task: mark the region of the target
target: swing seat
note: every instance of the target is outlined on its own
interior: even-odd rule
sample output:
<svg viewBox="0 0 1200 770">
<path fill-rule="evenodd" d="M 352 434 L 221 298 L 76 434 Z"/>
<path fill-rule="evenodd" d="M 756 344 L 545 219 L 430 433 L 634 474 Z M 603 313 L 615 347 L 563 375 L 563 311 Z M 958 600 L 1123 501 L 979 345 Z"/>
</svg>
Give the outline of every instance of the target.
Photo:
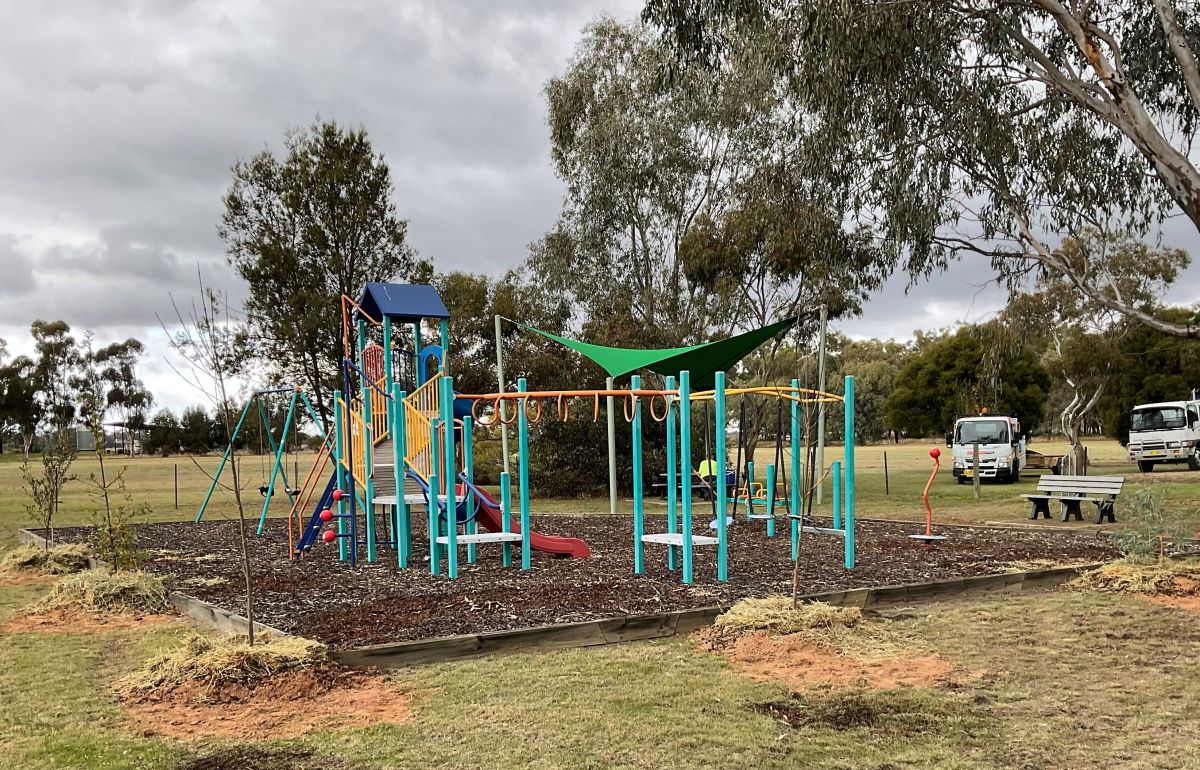
<svg viewBox="0 0 1200 770">
<path fill-rule="evenodd" d="M 264 484 L 259 486 L 258 489 L 260 496 L 265 498 L 269 490 L 269 486 Z"/>
</svg>

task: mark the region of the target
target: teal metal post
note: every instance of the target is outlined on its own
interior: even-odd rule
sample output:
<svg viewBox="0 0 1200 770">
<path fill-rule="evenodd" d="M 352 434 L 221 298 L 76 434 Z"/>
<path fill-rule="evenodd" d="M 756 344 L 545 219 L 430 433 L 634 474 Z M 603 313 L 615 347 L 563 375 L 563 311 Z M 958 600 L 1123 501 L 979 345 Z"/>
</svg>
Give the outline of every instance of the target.
<svg viewBox="0 0 1200 770">
<path fill-rule="evenodd" d="M 501 527 L 503 533 L 511 532 L 511 497 L 510 476 L 508 472 L 502 472 L 500 477 Z M 503 567 L 512 567 L 512 548 L 510 542 L 505 541 L 502 546 Z"/>
<path fill-rule="evenodd" d="M 465 416 L 462 421 L 463 425 L 462 431 L 464 471 L 466 478 L 464 509 L 469 517 L 464 526 L 465 533 L 469 535 L 474 534 L 477 530 L 475 517 L 471 516 L 472 504 L 476 503 L 472 489 L 473 481 L 473 448 L 472 437 L 473 421 L 470 416 Z M 473 542 L 469 542 L 467 546 L 467 559 L 469 564 L 475 564 L 477 556 L 477 545 Z"/>
<path fill-rule="evenodd" d="M 767 537 L 775 537 L 775 492 L 776 470 L 774 464 L 768 464 L 766 467 L 766 481 L 767 491 L 766 502 L 767 522 L 766 531 Z"/>
<path fill-rule="evenodd" d="M 396 493 L 395 518 L 395 545 L 397 552 L 398 567 L 407 569 L 412 543 L 411 520 L 411 511 L 405 495 L 405 457 L 407 453 L 406 440 L 406 417 L 403 405 L 406 393 L 400 389 L 398 383 L 393 382 L 391 387 L 393 412 L 390 429 L 393 435 L 393 468 Z"/>
<path fill-rule="evenodd" d="M 347 497 L 344 493 L 347 487 L 346 480 L 346 471 L 343 461 L 344 450 L 346 446 L 345 427 L 343 423 L 342 395 L 341 391 L 334 391 L 333 396 L 335 443 L 332 451 L 335 467 L 336 489 L 343 491 L 342 499 L 337 502 L 337 529 L 339 549 L 339 559 L 345 561 L 348 556 L 348 550 L 345 535 L 347 527 L 346 520 L 346 510 L 349 502 Z"/>
<path fill-rule="evenodd" d="M 248 413 L 253 400 L 247 402 L 232 434 L 231 439 L 215 474 L 195 518 L 194 523 L 200 522 L 217 484 L 220 476 L 231 455 L 234 443 Z"/>
<path fill-rule="evenodd" d="M 832 481 L 832 527 L 835 529 L 842 529 L 842 517 L 841 513 L 842 497 L 841 493 L 842 481 L 842 463 L 839 461 L 832 461 L 830 469 L 830 474 Z"/>
<path fill-rule="evenodd" d="M 424 384 L 420 377 L 420 363 L 422 348 L 421 327 L 421 323 L 419 320 L 413 323 L 414 359 L 414 365 L 413 369 L 416 387 Z"/>
<path fill-rule="evenodd" d="M 523 397 L 518 400 L 518 427 L 519 441 L 518 445 L 519 475 L 519 502 L 522 551 L 521 555 L 522 569 L 527 571 L 531 566 L 531 550 L 530 533 L 528 443 L 528 420 L 526 411 L 527 399 Z M 525 378 L 519 378 L 517 390 L 522 393 L 528 391 Z"/>
<path fill-rule="evenodd" d="M 718 581 L 726 581 L 728 577 L 728 541 L 727 537 L 728 521 L 726 507 L 728 502 L 725 466 L 726 456 L 726 429 L 725 372 L 716 372 L 715 377 L 715 459 L 718 464 L 717 483 L 717 514 L 716 518 L 718 538 L 717 577 Z"/>
<path fill-rule="evenodd" d="M 286 438 L 291 426 L 294 415 L 297 398 L 295 391 L 293 391 L 287 411 L 283 428 L 282 439 L 279 446 L 279 450 L 275 452 L 275 457 L 257 530 L 257 535 L 262 535 L 265 527 L 266 518 L 273 493 L 275 482 L 280 472 L 280 467 L 283 461 L 283 449 L 286 445 Z M 287 483 L 286 476 L 284 482 L 286 489 Z M 269 423 L 266 427 L 269 434 Z M 290 490 L 288 496 L 290 501 L 291 497 Z"/>
<path fill-rule="evenodd" d="M 791 494 L 789 510 L 791 529 L 791 557 L 793 561 L 798 557 L 800 526 L 803 512 L 801 489 L 802 481 L 800 453 L 801 451 L 800 434 L 799 402 L 791 401 Z M 797 379 L 792 379 L 791 384 L 794 393 L 798 395 L 799 383 Z"/>
<path fill-rule="evenodd" d="M 676 398 L 667 395 L 668 410 L 666 419 L 667 451 L 666 471 L 667 475 L 667 533 L 674 534 L 678 532 L 678 474 L 676 450 L 677 410 Z M 678 547 L 669 544 L 667 551 L 669 569 L 674 570 L 678 568 Z M 676 390 L 676 380 L 672 375 L 665 378 L 665 389 L 669 391 Z"/>
<path fill-rule="evenodd" d="M 746 469 L 745 488 L 747 492 L 747 520 L 754 520 L 754 505 L 753 501 L 754 497 L 753 491 L 754 481 L 754 464 L 753 460 L 747 460 L 745 464 Z"/>
<path fill-rule="evenodd" d="M 685 584 L 693 583 L 693 559 L 691 441 L 690 410 L 690 372 L 685 370 L 680 373 L 679 383 L 680 405 L 680 462 L 682 514 L 682 579 Z"/>
<path fill-rule="evenodd" d="M 852 569 L 855 565 L 855 407 L 854 402 L 855 392 L 853 375 L 847 375 L 845 379 L 844 392 L 845 421 L 844 430 L 845 439 L 844 468 L 845 478 L 843 486 L 843 524 L 845 531 L 845 568 Z"/>
<path fill-rule="evenodd" d="M 641 574 L 645 573 L 643 536 L 644 532 L 644 515 L 642 489 L 643 485 L 641 403 L 639 397 L 633 396 L 633 416 L 631 424 L 633 507 L 634 525 L 633 530 L 634 544 L 634 574 Z M 630 383 L 631 392 L 641 388 L 640 376 L 632 375 Z"/>
<path fill-rule="evenodd" d="M 449 360 L 449 324 L 448 319 L 443 318 L 440 322 L 440 340 L 442 351 L 442 367 L 443 373 L 447 375 L 450 373 Z"/>
<path fill-rule="evenodd" d="M 430 556 L 430 575 L 439 575 L 440 563 L 440 546 L 437 541 L 440 535 L 439 486 L 439 471 L 441 460 L 438 450 L 438 436 L 440 421 L 437 417 L 430 420 L 431 441 L 430 445 L 431 459 L 431 474 L 428 480 L 428 525 Z"/>
<path fill-rule="evenodd" d="M 440 382 L 439 404 L 445 436 L 443 447 L 445 456 L 442 475 L 446 496 L 447 574 L 451 578 L 456 578 L 458 573 L 457 534 L 458 529 L 456 484 L 457 480 L 457 471 L 455 463 L 455 451 L 453 409 L 453 382 L 451 377 L 445 375 Z"/>
</svg>

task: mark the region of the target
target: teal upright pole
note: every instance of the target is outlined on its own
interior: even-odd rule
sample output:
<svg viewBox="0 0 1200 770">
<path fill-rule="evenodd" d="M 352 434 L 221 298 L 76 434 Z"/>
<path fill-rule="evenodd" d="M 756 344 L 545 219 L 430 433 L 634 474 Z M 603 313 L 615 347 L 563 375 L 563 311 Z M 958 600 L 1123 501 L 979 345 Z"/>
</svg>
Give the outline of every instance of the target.
<svg viewBox="0 0 1200 770">
<path fill-rule="evenodd" d="M 774 537 L 775 533 L 775 491 L 776 471 L 774 463 L 766 465 L 766 508 L 767 520 L 766 531 L 767 537 Z"/>
<path fill-rule="evenodd" d="M 800 453 L 801 453 L 800 432 L 799 405 L 798 401 L 791 401 L 791 490 L 789 510 L 791 528 L 791 557 L 793 561 L 798 557 L 799 537 L 803 511 L 801 491 L 802 481 Z M 794 394 L 799 396 L 799 383 L 798 379 L 792 379 L 791 386 Z"/>
<path fill-rule="evenodd" d="M 440 339 L 442 350 L 442 369 L 444 374 L 449 375 L 450 371 L 449 362 L 449 324 L 448 319 L 443 318 L 440 322 Z"/>
<path fill-rule="evenodd" d="M 476 519 L 471 513 L 473 504 L 480 504 L 476 500 L 472 489 L 473 481 L 473 450 L 472 437 L 473 421 L 470 416 L 465 416 L 462 421 L 463 425 L 462 432 L 464 473 L 466 478 L 464 509 L 467 513 L 468 518 L 464 526 L 465 534 L 472 535 L 477 531 L 476 524 Z M 476 563 L 477 553 L 477 545 L 473 542 L 468 542 L 467 549 L 467 559 L 470 564 Z"/>
<path fill-rule="evenodd" d="M 281 465 L 283 461 L 283 451 L 286 446 L 286 439 L 292 423 L 297 399 L 297 395 L 293 391 L 289 404 L 284 423 L 282 436 L 278 451 L 276 451 L 271 473 L 257 530 L 257 535 L 262 535 L 265 527 L 266 518 L 273 493 L 275 481 L 279 474 Z M 265 426 L 269 433 L 270 425 Z M 285 488 L 288 482 L 284 477 Z M 288 492 L 289 500 L 292 493 Z"/>
<path fill-rule="evenodd" d="M 680 373 L 679 383 L 680 405 L 680 462 L 682 514 L 682 579 L 685 584 L 693 583 L 692 481 L 690 407 L 690 372 L 685 370 Z"/>
<path fill-rule="evenodd" d="M 844 447 L 845 477 L 843 487 L 843 524 L 845 531 L 845 568 L 850 569 L 855 566 L 855 434 L 854 377 L 848 374 L 845 378 L 844 391 L 845 422 L 844 431 Z"/>
<path fill-rule="evenodd" d="M 418 387 L 425 383 L 421 378 L 421 356 L 422 348 L 421 323 L 419 320 L 413 323 L 414 359 L 414 365 L 413 369 L 415 384 Z"/>
<path fill-rule="evenodd" d="M 716 372 L 715 377 L 715 459 L 717 463 L 717 480 L 716 484 L 717 504 L 716 522 L 718 538 L 717 575 L 718 581 L 726 581 L 728 577 L 728 534 L 726 465 L 726 429 L 725 372 Z"/>
<path fill-rule="evenodd" d="M 746 471 L 745 482 L 745 488 L 747 492 L 747 520 L 752 520 L 755 518 L 754 513 L 754 495 L 753 491 L 754 483 L 754 460 L 748 459 L 745 464 Z"/>
<path fill-rule="evenodd" d="M 641 405 L 640 399 L 633 395 L 633 415 L 631 427 L 633 501 L 634 531 L 634 574 L 643 574 L 645 570 L 643 537 L 644 529 L 644 515 L 642 489 L 643 483 Z M 639 375 L 632 375 L 630 383 L 631 392 L 640 389 L 641 383 Z"/>
<path fill-rule="evenodd" d="M 500 478 L 501 512 L 501 528 L 503 533 L 511 532 L 511 498 L 510 475 L 506 472 L 502 472 Z M 512 550 L 510 542 L 506 541 L 502 544 L 503 567 L 512 567 Z"/>
<path fill-rule="evenodd" d="M 397 552 L 398 567 L 407 568 L 412 545 L 411 512 L 405 496 L 405 481 L 406 477 L 405 458 L 407 453 L 404 402 L 406 395 L 397 382 L 393 382 L 391 388 L 393 409 L 392 414 L 391 429 L 393 436 L 393 470 L 396 493 L 395 520 L 395 545 Z"/>
<path fill-rule="evenodd" d="M 522 570 L 531 569 L 530 515 L 529 504 L 529 473 L 528 456 L 529 452 L 528 437 L 529 429 L 526 411 L 527 399 L 523 397 L 517 401 L 519 443 L 518 447 L 519 471 L 519 494 L 520 524 L 522 536 Z M 517 390 L 522 393 L 528 391 L 525 378 L 519 378 Z"/>
<path fill-rule="evenodd" d="M 458 573 L 457 534 L 458 529 L 457 514 L 457 471 L 455 461 L 455 450 L 453 408 L 453 382 L 451 377 L 445 375 L 439 383 L 440 387 L 439 402 L 445 438 L 443 444 L 444 455 L 443 474 L 446 498 L 447 573 L 450 578 L 456 578 Z"/>
<path fill-rule="evenodd" d="M 219 465 L 195 518 L 194 523 L 200 522 L 217 484 L 220 476 L 231 455 L 235 441 L 253 402 L 252 398 L 244 408 L 234 429 L 228 446 Z"/>
<path fill-rule="evenodd" d="M 841 510 L 842 500 L 841 490 L 842 486 L 842 463 L 838 461 L 832 461 L 830 468 L 830 474 L 832 482 L 832 527 L 839 530 L 842 526 L 841 522 L 842 520 Z"/>
<path fill-rule="evenodd" d="M 337 503 L 337 529 L 339 549 L 339 559 L 343 561 L 347 560 L 347 545 L 345 536 L 347 528 L 346 519 L 348 503 L 346 477 L 346 469 L 344 463 L 347 440 L 345 433 L 344 417 L 342 406 L 342 394 L 339 390 L 333 392 L 335 444 L 332 451 L 335 464 L 336 488 L 342 492 L 341 498 Z"/>
<path fill-rule="evenodd" d="M 430 569 L 431 575 L 439 575 L 440 553 L 440 546 L 437 541 L 440 535 L 439 470 L 441 463 L 441 456 L 438 450 L 438 438 L 440 419 L 436 417 L 430 420 L 431 441 L 430 445 L 431 463 L 431 474 L 428 480 L 428 523 L 430 558 Z"/>
<path fill-rule="evenodd" d="M 677 399 L 672 396 L 667 396 L 668 409 L 666 418 L 667 454 L 666 466 L 667 478 L 667 533 L 672 534 L 678 533 L 678 475 L 676 449 L 677 411 Z M 678 547 L 669 544 L 667 551 L 669 569 L 674 570 L 678 568 Z M 665 378 L 665 390 L 670 391 L 676 390 L 676 380 L 672 375 Z"/>
</svg>

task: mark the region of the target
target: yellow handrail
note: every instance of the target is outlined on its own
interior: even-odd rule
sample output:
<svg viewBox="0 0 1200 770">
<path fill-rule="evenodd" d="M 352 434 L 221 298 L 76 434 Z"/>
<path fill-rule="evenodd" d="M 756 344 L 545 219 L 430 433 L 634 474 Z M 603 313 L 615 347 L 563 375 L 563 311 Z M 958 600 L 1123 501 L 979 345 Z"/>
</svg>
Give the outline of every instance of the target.
<svg viewBox="0 0 1200 770">
<path fill-rule="evenodd" d="M 428 480 L 432 472 L 432 464 L 434 447 L 431 447 L 430 428 L 432 420 L 438 416 L 440 408 L 438 384 L 441 371 L 431 377 L 404 400 L 406 461 L 419 475 Z"/>
<path fill-rule="evenodd" d="M 365 460 L 366 426 L 361 413 L 358 409 L 348 408 L 345 400 L 339 399 L 337 403 L 343 414 L 343 428 L 342 445 L 339 452 L 339 463 L 351 473 L 355 481 L 365 487 L 367 480 L 367 470 Z M 352 454 L 352 466 L 346 462 L 347 452 L 347 440 Z"/>
<path fill-rule="evenodd" d="M 377 445 L 389 437 L 389 406 L 390 400 L 386 394 L 386 375 L 375 383 L 379 389 L 368 387 L 371 409 L 371 432 L 373 444 Z"/>
</svg>

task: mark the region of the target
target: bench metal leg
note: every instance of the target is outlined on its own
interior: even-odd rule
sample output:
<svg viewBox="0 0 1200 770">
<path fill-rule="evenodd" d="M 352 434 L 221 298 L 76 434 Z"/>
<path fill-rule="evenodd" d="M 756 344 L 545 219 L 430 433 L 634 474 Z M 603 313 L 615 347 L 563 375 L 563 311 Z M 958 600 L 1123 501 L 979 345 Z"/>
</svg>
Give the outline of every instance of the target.
<svg viewBox="0 0 1200 770">
<path fill-rule="evenodd" d="M 1080 505 L 1080 500 L 1071 498 L 1063 498 L 1060 502 L 1062 515 L 1061 520 L 1066 523 L 1073 515 L 1075 520 L 1082 521 L 1082 515 Z"/>
<path fill-rule="evenodd" d="M 1109 500 L 1097 504 L 1098 514 L 1097 512 L 1096 524 L 1102 524 L 1106 518 L 1111 523 L 1115 523 L 1115 500 Z"/>
<path fill-rule="evenodd" d="M 1042 516 L 1047 519 L 1051 519 L 1051 514 L 1049 508 L 1049 501 L 1046 499 L 1030 499 L 1031 506 L 1029 519 L 1033 520 L 1037 520 Z"/>
</svg>

